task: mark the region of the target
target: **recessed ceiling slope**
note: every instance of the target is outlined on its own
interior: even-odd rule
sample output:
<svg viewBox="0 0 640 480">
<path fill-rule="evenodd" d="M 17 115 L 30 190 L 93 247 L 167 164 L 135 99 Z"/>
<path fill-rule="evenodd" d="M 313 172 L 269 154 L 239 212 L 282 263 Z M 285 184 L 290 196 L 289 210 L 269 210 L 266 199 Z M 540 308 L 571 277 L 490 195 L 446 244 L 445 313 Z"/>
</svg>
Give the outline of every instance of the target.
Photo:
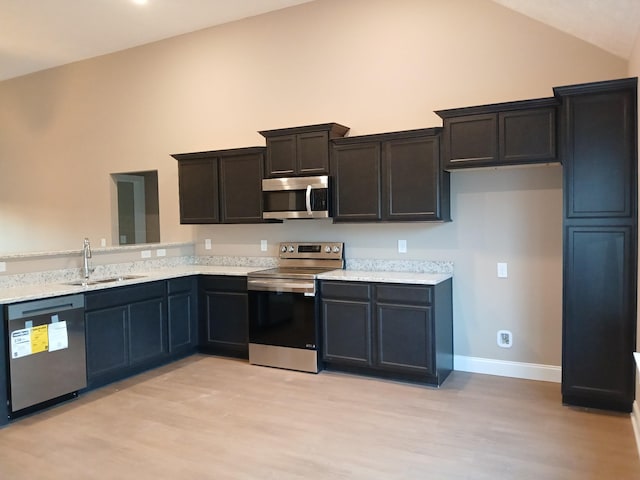
<svg viewBox="0 0 640 480">
<path fill-rule="evenodd" d="M 6 79 L 151 42 L 311 1 L 307 0 L 149 0 L 146 5 L 137 5 L 130 0 L 0 0 L 0 80 Z"/>
<path fill-rule="evenodd" d="M 630 58 L 640 27 L 640 0 L 492 0 L 497 3 L 599 47 L 608 52 L 627 60 Z"/>
</svg>

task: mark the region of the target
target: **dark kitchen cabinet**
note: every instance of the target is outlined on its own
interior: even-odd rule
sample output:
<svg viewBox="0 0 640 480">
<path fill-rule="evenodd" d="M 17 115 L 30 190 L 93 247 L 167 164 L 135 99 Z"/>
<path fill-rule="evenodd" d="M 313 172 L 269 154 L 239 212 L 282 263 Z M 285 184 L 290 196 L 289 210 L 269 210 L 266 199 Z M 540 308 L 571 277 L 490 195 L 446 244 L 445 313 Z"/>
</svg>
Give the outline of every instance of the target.
<svg viewBox="0 0 640 480">
<path fill-rule="evenodd" d="M 164 282 L 153 282 L 148 284 L 114 288 L 85 294 L 85 318 L 88 386 L 92 388 L 130 375 L 162 363 L 168 355 L 166 313 L 166 294 Z"/>
<path fill-rule="evenodd" d="M 362 283 L 322 282 L 322 357 L 325 362 L 334 362 L 345 365 L 368 366 L 373 365 L 372 350 L 373 345 L 372 338 L 371 289 L 370 284 Z"/>
<path fill-rule="evenodd" d="M 169 352 L 173 355 L 181 353 L 192 353 L 197 346 L 198 336 L 197 330 L 198 320 L 197 296 L 198 294 L 196 277 L 183 277 L 174 279 L 167 280 L 167 302 L 168 338 Z"/>
<path fill-rule="evenodd" d="M 334 182 L 334 222 L 375 221 L 450 221 L 450 209 L 449 174 L 440 168 L 440 146 L 439 129 L 421 129 L 409 131 L 347 138 L 334 140 L 332 148 L 331 171 Z"/>
<path fill-rule="evenodd" d="M 264 146 L 171 155 L 178 160 L 180 214 L 180 223 L 187 224 L 226 223 L 263 223 L 261 184 L 264 168 Z"/>
<path fill-rule="evenodd" d="M 329 171 L 329 143 L 331 139 L 342 137 L 348 132 L 349 128 L 336 123 L 323 124 L 263 131 L 258 132 L 266 138 L 266 154 L 265 177 L 280 177 L 326 175 Z"/>
<path fill-rule="evenodd" d="M 7 424 L 9 412 L 8 407 L 8 394 L 7 390 L 8 386 L 7 370 L 9 366 L 5 364 L 9 358 L 6 348 L 6 343 L 4 340 L 0 342 L 0 426 Z M 5 312 L 5 307 L 0 304 L 0 338 L 6 339 L 8 334 L 6 327 L 4 318 Z"/>
<path fill-rule="evenodd" d="M 248 298 L 246 277 L 224 276 L 201 276 L 199 285 L 200 295 L 200 349 L 204 352 L 244 358 L 248 358 Z"/>
<path fill-rule="evenodd" d="M 450 279 L 433 286 L 358 282 L 321 281 L 321 292 L 323 343 L 323 358 L 326 368 L 393 378 L 406 379 L 440 386 L 453 369 L 452 283 Z"/>
<path fill-rule="evenodd" d="M 557 100 L 553 98 L 538 99 L 436 111 L 443 120 L 442 148 L 443 156 L 443 168 L 450 169 L 557 162 L 556 127 Z"/>
<path fill-rule="evenodd" d="M 635 391 L 635 369 L 632 353 L 635 349 L 636 335 L 637 249 L 637 78 L 555 88 L 554 92 L 561 102 L 561 149 L 564 169 L 563 308 L 562 394 L 564 404 L 631 412 Z"/>
</svg>

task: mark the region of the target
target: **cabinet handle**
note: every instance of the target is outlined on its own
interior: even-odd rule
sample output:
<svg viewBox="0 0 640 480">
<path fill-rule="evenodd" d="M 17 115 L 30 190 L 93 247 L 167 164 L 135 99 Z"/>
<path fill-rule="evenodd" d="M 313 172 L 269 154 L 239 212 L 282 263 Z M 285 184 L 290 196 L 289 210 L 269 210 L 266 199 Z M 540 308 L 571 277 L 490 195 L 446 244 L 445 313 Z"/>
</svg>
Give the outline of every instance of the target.
<svg viewBox="0 0 640 480">
<path fill-rule="evenodd" d="M 306 207 L 308 215 L 312 216 L 311 201 L 311 193 L 312 187 L 311 185 L 307 185 L 306 192 Z"/>
</svg>

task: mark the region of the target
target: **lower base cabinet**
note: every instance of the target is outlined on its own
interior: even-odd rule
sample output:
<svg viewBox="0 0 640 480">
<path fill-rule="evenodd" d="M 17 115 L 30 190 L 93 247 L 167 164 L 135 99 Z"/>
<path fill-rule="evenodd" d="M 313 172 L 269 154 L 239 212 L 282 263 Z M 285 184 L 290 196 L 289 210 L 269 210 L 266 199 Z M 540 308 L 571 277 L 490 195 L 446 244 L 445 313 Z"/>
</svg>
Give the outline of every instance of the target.
<svg viewBox="0 0 640 480">
<path fill-rule="evenodd" d="M 199 348 L 202 352 L 244 358 L 248 358 L 248 297 L 246 276 L 201 276 L 199 288 L 200 308 Z"/>
<path fill-rule="evenodd" d="M 0 341 L 0 426 L 4 425 L 8 423 L 8 417 L 9 413 L 8 408 L 8 386 L 7 369 L 9 368 L 8 363 L 4 369 L 4 358 L 8 362 L 8 353 L 5 351 L 6 347 L 4 341 Z M 0 334 L 2 339 L 7 338 L 7 332 L 4 319 L 4 312 L 5 306 L 0 304 Z"/>
<path fill-rule="evenodd" d="M 449 279 L 434 286 L 357 282 L 321 281 L 321 291 L 323 347 L 322 356 L 326 368 L 421 382 L 434 385 L 441 385 L 453 368 L 452 299 L 452 281 Z"/>
<path fill-rule="evenodd" d="M 198 327 L 197 277 L 193 276 L 167 280 L 167 301 L 168 339 L 169 353 L 172 355 L 188 354 L 193 352 L 197 348 L 198 336 Z"/>
</svg>

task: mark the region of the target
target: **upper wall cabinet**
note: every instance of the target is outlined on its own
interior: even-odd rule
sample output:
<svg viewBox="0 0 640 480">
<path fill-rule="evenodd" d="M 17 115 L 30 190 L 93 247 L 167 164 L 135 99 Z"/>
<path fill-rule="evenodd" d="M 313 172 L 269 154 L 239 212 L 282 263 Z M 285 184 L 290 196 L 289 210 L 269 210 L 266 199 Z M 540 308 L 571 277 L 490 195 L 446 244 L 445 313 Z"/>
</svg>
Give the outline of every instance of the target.
<svg viewBox="0 0 640 480">
<path fill-rule="evenodd" d="M 334 222 L 379 221 L 450 221 L 449 198 L 449 173 L 442 170 L 440 164 L 440 129 L 433 128 L 338 139 L 333 141 L 331 161 L 331 173 L 334 183 Z"/>
<path fill-rule="evenodd" d="M 329 143 L 331 139 L 342 137 L 348 132 L 349 128 L 336 123 L 314 125 L 258 132 L 266 138 L 267 151 L 265 169 L 265 177 L 276 177 L 307 176 L 329 174 Z"/>
<path fill-rule="evenodd" d="M 171 155 L 178 161 L 180 216 L 180 223 L 185 224 L 235 223 L 263 223 L 261 185 L 264 168 L 264 146 Z"/>
<path fill-rule="evenodd" d="M 554 97 L 481 106 L 443 110 L 435 112 L 443 119 L 443 164 L 445 169 L 471 168 L 524 164 L 558 162 L 556 143 L 556 121 L 557 101 Z"/>
</svg>

